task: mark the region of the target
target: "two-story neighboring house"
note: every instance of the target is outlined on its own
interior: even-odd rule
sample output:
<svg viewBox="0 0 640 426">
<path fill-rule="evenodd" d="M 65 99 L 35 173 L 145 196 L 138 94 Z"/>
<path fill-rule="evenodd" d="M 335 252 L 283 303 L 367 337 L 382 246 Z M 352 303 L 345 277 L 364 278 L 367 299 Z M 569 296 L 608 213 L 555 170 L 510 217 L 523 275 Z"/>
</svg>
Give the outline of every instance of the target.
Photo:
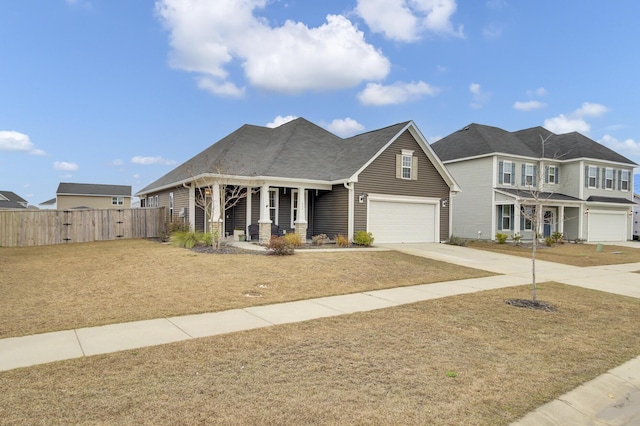
<svg viewBox="0 0 640 426">
<path fill-rule="evenodd" d="M 117 185 L 74 183 L 63 183 L 59 184 L 56 194 L 56 207 L 58 210 L 77 209 L 106 209 L 131 208 L 131 196 L 132 190 L 131 186 L 125 185 Z"/>
<path fill-rule="evenodd" d="M 632 238 L 633 174 L 634 162 L 579 133 L 555 134 L 540 126 L 515 132 L 509 132 L 499 128 L 476 124 L 471 124 L 431 145 L 462 189 L 452 200 L 452 235 L 465 238 L 494 239 L 496 234 L 519 235 L 525 240 L 532 240 L 536 229 L 539 235 L 547 236 L 559 231 L 567 240 L 606 241 L 625 241 Z"/>
<path fill-rule="evenodd" d="M 28 208 L 28 201 L 11 191 L 0 190 L 0 209 L 4 210 L 9 209 L 24 209 Z"/>
</svg>

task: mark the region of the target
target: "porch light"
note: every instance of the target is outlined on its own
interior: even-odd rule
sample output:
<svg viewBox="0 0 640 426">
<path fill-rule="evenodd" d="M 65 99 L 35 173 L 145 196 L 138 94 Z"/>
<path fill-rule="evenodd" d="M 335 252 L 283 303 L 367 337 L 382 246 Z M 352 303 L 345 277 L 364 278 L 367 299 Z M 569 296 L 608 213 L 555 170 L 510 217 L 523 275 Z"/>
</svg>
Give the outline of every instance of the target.
<svg viewBox="0 0 640 426">
<path fill-rule="evenodd" d="M 589 209 L 585 209 L 585 210 L 584 214 L 588 214 L 589 213 Z"/>
<path fill-rule="evenodd" d="M 207 196 L 211 196 L 212 192 L 210 188 L 206 188 L 205 191 L 205 195 Z"/>
<path fill-rule="evenodd" d="M 448 205 L 448 199 L 445 198 L 444 200 L 443 198 L 441 203 L 443 208 L 446 208 Z"/>
<path fill-rule="evenodd" d="M 367 194 L 363 192 L 359 196 L 359 203 L 364 203 L 365 200 L 367 196 Z"/>
</svg>

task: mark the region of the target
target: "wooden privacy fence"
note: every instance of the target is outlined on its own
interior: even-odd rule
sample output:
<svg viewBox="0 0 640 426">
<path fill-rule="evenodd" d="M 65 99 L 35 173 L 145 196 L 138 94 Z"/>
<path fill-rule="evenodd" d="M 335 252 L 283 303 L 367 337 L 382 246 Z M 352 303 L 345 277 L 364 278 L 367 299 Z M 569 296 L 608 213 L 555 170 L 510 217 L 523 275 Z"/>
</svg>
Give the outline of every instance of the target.
<svg viewBox="0 0 640 426">
<path fill-rule="evenodd" d="M 165 228 L 165 216 L 164 207 L 154 208 L 78 210 L 0 210 L 0 246 L 7 247 L 33 246 L 134 238 L 151 238 L 160 237 Z"/>
</svg>

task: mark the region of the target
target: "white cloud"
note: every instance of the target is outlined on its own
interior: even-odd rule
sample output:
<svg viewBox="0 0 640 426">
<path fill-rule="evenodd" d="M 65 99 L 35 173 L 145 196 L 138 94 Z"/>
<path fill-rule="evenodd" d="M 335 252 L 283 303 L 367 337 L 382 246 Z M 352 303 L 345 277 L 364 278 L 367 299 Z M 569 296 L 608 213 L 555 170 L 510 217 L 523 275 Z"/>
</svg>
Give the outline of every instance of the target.
<svg viewBox="0 0 640 426">
<path fill-rule="evenodd" d="M 266 124 L 266 127 L 273 128 L 279 127 L 280 126 L 298 118 L 297 116 L 290 115 L 286 116 L 283 117 L 283 116 L 277 115 L 272 122 Z"/>
<path fill-rule="evenodd" d="M 566 133 L 574 131 L 585 134 L 589 132 L 591 127 L 589 123 L 585 119 L 585 117 L 599 117 L 608 111 L 607 107 L 601 104 L 585 102 L 582 106 L 568 115 L 560 114 L 559 116 L 547 119 L 544 122 L 544 127 L 555 133 Z"/>
<path fill-rule="evenodd" d="M 158 156 L 156 157 L 152 157 L 134 156 L 130 161 L 135 164 L 146 165 L 172 165 L 177 163 L 173 160 L 168 160 Z"/>
<path fill-rule="evenodd" d="M 325 127 L 330 131 L 337 135 L 344 137 L 353 135 L 360 132 L 364 131 L 365 126 L 349 117 L 342 119 L 335 119 Z"/>
<path fill-rule="evenodd" d="M 125 163 L 120 159 L 116 159 L 111 162 L 111 165 L 116 167 L 121 166 Z"/>
<path fill-rule="evenodd" d="M 410 42 L 418 40 L 425 31 L 437 34 L 451 35 L 464 38 L 464 34 L 462 24 L 455 30 L 450 18 L 458 8 L 455 0 L 357 0 L 356 12 L 373 32 L 382 33 L 388 38 L 397 41 Z"/>
<path fill-rule="evenodd" d="M 362 104 L 379 106 L 393 104 L 399 104 L 419 99 L 425 96 L 433 96 L 438 93 L 438 89 L 424 82 L 421 81 L 408 83 L 402 82 L 397 82 L 390 85 L 384 85 L 376 83 L 369 83 L 363 91 L 358 94 L 358 98 Z"/>
<path fill-rule="evenodd" d="M 78 164 L 71 162 L 59 161 L 55 161 L 53 165 L 54 170 L 67 171 L 77 171 L 79 168 Z"/>
<path fill-rule="evenodd" d="M 472 100 L 471 107 L 477 109 L 482 108 L 486 102 L 488 102 L 491 96 L 491 92 L 484 92 L 482 89 L 480 84 L 476 83 L 472 83 L 469 87 L 469 91 L 471 92 L 473 96 Z"/>
<path fill-rule="evenodd" d="M 171 49 L 170 66 L 190 72 L 196 73 L 199 87 L 217 95 L 235 97 L 243 97 L 246 89 L 235 82 L 226 67 L 236 63 L 240 65 L 248 82 L 257 88 L 288 94 L 314 90 L 340 89 L 354 86 L 368 80 L 379 80 L 387 76 L 390 70 L 390 62 L 381 52 L 365 41 L 364 34 L 342 15 L 327 15 L 325 24 L 311 29 L 304 24 L 287 20 L 283 26 L 272 27 L 266 20 L 255 15 L 256 11 L 266 6 L 268 0 L 218 0 L 214 3 L 207 0 L 159 0 L 156 4 L 156 13 L 169 32 Z"/>
<path fill-rule="evenodd" d="M 617 152 L 623 153 L 634 156 L 640 155 L 640 141 L 636 141 L 630 138 L 620 141 L 616 138 L 606 133 L 599 142 Z"/>
<path fill-rule="evenodd" d="M 516 101 L 513 106 L 514 109 L 524 111 L 529 111 L 539 109 L 546 107 L 546 104 L 539 101 L 532 100 L 530 101 Z"/>
<path fill-rule="evenodd" d="M 44 151 L 35 148 L 28 135 L 15 131 L 0 131 L 0 151 L 14 151 L 25 152 L 32 155 L 45 155 Z"/>
<path fill-rule="evenodd" d="M 548 94 L 547 90 L 543 87 L 540 87 L 534 90 L 527 90 L 526 94 L 530 97 L 542 97 L 547 95 Z"/>
</svg>

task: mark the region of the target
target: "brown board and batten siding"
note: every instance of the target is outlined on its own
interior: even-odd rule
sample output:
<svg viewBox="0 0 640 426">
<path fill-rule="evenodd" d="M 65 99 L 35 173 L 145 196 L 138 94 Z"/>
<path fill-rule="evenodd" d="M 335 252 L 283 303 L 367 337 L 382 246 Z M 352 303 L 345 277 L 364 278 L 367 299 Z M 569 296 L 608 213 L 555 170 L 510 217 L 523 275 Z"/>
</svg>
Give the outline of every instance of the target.
<svg viewBox="0 0 640 426">
<path fill-rule="evenodd" d="M 318 196 L 314 197 L 313 216 L 314 221 L 313 226 L 313 235 L 325 234 L 332 239 L 339 234 L 346 236 L 348 235 L 348 190 L 341 184 L 339 185 L 334 185 L 332 191 L 319 191 Z"/>
<path fill-rule="evenodd" d="M 409 131 L 407 130 L 400 136 L 364 170 L 360 174 L 355 185 L 354 198 L 354 231 L 367 230 L 367 203 L 359 203 L 359 194 L 366 193 L 386 194 L 404 196 L 430 197 L 441 199 L 448 199 L 450 194 L 450 188 Z M 403 149 L 414 151 L 414 156 L 418 158 L 418 171 L 417 180 L 409 180 L 396 178 L 396 155 L 401 153 Z M 449 202 L 445 208 L 440 205 L 440 240 L 446 240 L 449 236 Z"/>
</svg>

